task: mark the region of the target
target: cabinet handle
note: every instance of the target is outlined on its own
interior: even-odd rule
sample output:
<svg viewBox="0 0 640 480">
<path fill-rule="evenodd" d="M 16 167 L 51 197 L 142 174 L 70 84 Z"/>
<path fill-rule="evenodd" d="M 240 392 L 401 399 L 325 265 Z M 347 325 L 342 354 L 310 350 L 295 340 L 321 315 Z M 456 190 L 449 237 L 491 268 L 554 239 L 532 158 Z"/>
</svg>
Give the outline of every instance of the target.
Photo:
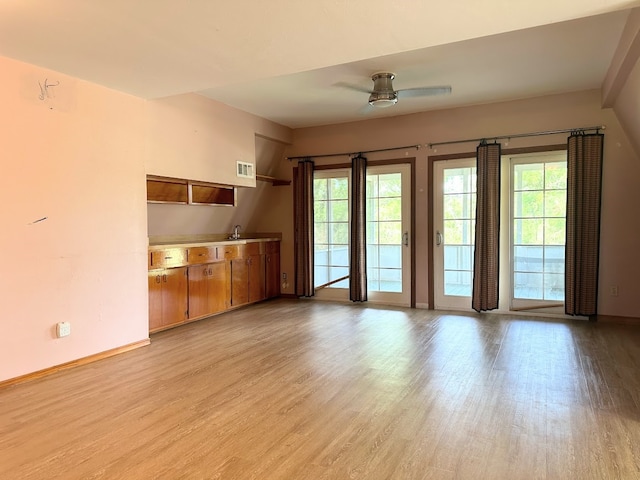
<svg viewBox="0 0 640 480">
<path fill-rule="evenodd" d="M 211 277 L 212 273 L 212 269 L 210 267 L 208 270 L 208 273 Z"/>
<path fill-rule="evenodd" d="M 160 284 L 161 282 L 161 275 L 157 275 L 156 278 L 156 283 Z"/>
<path fill-rule="evenodd" d="M 203 275 L 206 276 L 207 276 L 207 268 L 204 268 Z"/>
<path fill-rule="evenodd" d="M 200 253 L 200 254 L 197 255 L 201 257 L 205 256 L 205 254 L 204 253 Z"/>
<path fill-rule="evenodd" d="M 165 260 L 171 259 L 174 257 L 170 256 L 165 256 L 165 258 L 164 256 Z"/>
<path fill-rule="evenodd" d="M 167 276 L 168 275 L 164 274 L 162 276 L 163 278 L 163 280 L 166 284 L 167 280 Z"/>
</svg>

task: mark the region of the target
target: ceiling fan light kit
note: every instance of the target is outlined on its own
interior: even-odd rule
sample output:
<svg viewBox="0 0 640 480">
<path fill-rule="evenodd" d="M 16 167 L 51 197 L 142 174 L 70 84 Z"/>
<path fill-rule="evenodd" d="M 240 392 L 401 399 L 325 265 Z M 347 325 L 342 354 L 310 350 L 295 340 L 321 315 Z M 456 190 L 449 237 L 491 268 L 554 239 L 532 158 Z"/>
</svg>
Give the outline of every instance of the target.
<svg viewBox="0 0 640 480">
<path fill-rule="evenodd" d="M 397 93 L 393 88 L 392 81 L 395 77 L 395 74 L 386 72 L 380 72 L 372 75 L 372 79 L 374 83 L 374 86 L 369 98 L 369 105 L 381 108 L 389 107 L 397 103 L 398 98 Z"/>
</svg>

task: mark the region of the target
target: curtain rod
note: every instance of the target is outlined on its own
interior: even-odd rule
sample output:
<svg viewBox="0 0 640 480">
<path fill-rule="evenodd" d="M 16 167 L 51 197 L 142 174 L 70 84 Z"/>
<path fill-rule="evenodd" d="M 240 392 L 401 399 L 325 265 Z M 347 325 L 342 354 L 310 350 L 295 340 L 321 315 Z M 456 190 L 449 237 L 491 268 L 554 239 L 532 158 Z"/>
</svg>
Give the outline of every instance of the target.
<svg viewBox="0 0 640 480">
<path fill-rule="evenodd" d="M 605 129 L 605 124 L 600 126 L 586 127 L 567 129 L 545 131 L 519 134 L 496 136 L 491 136 L 480 138 L 460 140 L 429 143 L 425 145 L 430 148 L 435 146 L 444 145 L 466 143 L 477 142 L 491 140 L 509 139 L 527 137 L 547 135 L 566 133 L 581 131 L 590 131 L 594 130 L 598 132 Z"/>
<path fill-rule="evenodd" d="M 408 145 L 410 146 L 395 147 L 383 149 L 379 149 L 346 153 L 321 154 L 319 155 L 308 155 L 298 156 L 286 157 L 287 160 L 303 159 L 312 158 L 320 158 L 340 156 L 349 156 L 353 155 L 370 153 L 381 152 L 413 148 L 420 149 L 422 145 Z"/>
</svg>

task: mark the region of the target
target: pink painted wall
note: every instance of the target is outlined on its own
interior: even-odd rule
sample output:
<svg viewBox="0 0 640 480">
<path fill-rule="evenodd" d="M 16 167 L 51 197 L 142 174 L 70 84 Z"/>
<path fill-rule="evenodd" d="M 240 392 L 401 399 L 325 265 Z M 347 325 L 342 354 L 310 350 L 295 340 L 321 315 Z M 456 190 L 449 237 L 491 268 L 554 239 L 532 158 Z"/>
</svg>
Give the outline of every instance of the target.
<svg viewBox="0 0 640 480">
<path fill-rule="evenodd" d="M 629 136 L 636 151 L 640 156 L 640 119 L 640 61 L 638 61 L 628 77 L 626 82 L 619 93 L 613 108 L 623 127 Z"/>
<path fill-rule="evenodd" d="M 0 336 L 0 381 L 142 340 L 148 337 L 146 270 L 146 217 L 144 155 L 145 122 L 143 101 L 57 73 L 0 57 L 2 76 L 0 126 L 1 163 L 0 214 L 0 250 L 3 254 L 0 287 L 1 322 L 4 334 Z M 71 322 L 71 336 L 59 339 L 55 338 L 55 324 L 60 321 Z M 45 82 L 53 86 L 43 93 L 39 85 Z M 48 219 L 32 224 L 43 217 Z"/>
<path fill-rule="evenodd" d="M 398 146 L 433 143 L 443 141 L 561 129 L 606 124 L 602 212 L 602 235 L 599 310 L 600 314 L 640 317 L 637 273 L 640 269 L 640 257 L 637 252 L 640 235 L 640 218 L 635 211 L 640 203 L 640 191 L 637 187 L 637 180 L 640 176 L 640 161 L 612 109 L 601 109 L 599 90 L 509 102 L 430 112 L 385 119 L 375 119 L 353 123 L 295 130 L 293 144 L 285 153 L 289 156 L 338 152 L 353 152 Z M 427 156 L 447 153 L 474 152 L 476 144 L 442 146 L 435 151 L 426 148 L 366 155 L 371 160 L 413 156 L 417 158 L 416 241 L 417 303 L 426 307 L 428 296 L 427 228 L 429 180 L 427 176 Z M 535 137 L 511 140 L 509 147 L 565 143 L 567 134 L 553 136 Z M 273 229 L 291 232 L 291 219 L 284 216 L 280 218 L 273 218 Z M 293 271 L 293 252 L 285 250 L 282 259 L 282 271 Z M 349 161 L 347 157 L 317 160 L 324 164 Z M 619 286 L 619 297 L 613 297 L 608 294 L 611 285 Z M 291 165 L 283 160 L 283 168 L 288 169 L 290 178 Z M 263 208 L 256 215 L 267 215 Z M 286 236 L 283 242 L 292 241 Z"/>
<path fill-rule="evenodd" d="M 9 333 L 0 337 L 0 381 L 19 376 L 148 339 L 148 308 L 146 275 L 148 235 L 145 174 L 165 175 L 228 184 L 255 184 L 235 178 L 236 160 L 263 163 L 266 175 L 274 158 L 282 159 L 283 143 L 291 140 L 290 129 L 194 94 L 152 101 L 147 101 L 27 64 L 0 57 L 3 87 L 0 91 L 2 167 L 0 251 L 5 253 L 0 281 L 0 302 L 3 326 Z M 268 185 L 260 183 L 257 188 L 243 188 L 238 198 L 242 208 L 223 209 L 225 221 L 211 214 L 217 207 L 184 207 L 156 212 L 152 209 L 150 234 L 216 233 L 227 230 L 229 224 L 240 223 L 252 229 L 253 209 Z M 55 335 L 55 324 L 61 321 L 71 322 L 71 336 L 59 339 Z M 277 147 L 269 146 L 262 137 L 275 138 Z"/>
<path fill-rule="evenodd" d="M 255 188 L 239 187 L 237 191 L 237 207 L 158 204 L 148 204 L 148 231 L 150 236 L 161 235 L 189 235 L 231 233 L 234 225 L 241 225 L 241 232 L 270 232 L 269 223 L 264 221 L 263 217 L 253 213 L 263 204 L 269 206 L 273 205 L 271 196 L 275 190 L 281 190 L 289 187 L 272 187 L 270 183 L 257 181 Z M 280 165 L 284 155 L 285 144 L 280 142 L 255 136 L 255 164 L 257 173 L 274 177 L 275 168 Z"/>
<path fill-rule="evenodd" d="M 149 120 L 149 139 L 146 170 L 149 174 L 182 178 L 218 183 L 251 187 L 255 186 L 255 180 L 236 176 L 236 162 L 241 161 L 255 164 L 256 155 L 255 146 L 255 134 L 261 135 L 286 143 L 291 141 L 291 130 L 287 128 L 195 94 L 186 94 L 157 100 L 149 101 L 146 106 Z"/>
</svg>

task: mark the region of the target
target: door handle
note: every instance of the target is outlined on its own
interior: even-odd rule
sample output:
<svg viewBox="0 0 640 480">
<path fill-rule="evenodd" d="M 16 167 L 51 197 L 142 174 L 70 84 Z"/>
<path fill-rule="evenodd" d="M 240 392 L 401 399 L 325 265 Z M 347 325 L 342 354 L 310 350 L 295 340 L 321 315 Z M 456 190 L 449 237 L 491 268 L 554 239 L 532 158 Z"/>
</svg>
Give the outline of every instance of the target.
<svg viewBox="0 0 640 480">
<path fill-rule="evenodd" d="M 442 244 L 443 238 L 442 234 L 438 231 L 436 233 L 436 245 L 439 246 Z"/>
<path fill-rule="evenodd" d="M 404 246 L 408 246 L 409 244 L 409 236 L 408 232 L 404 232 L 403 237 L 403 244 Z"/>
</svg>

